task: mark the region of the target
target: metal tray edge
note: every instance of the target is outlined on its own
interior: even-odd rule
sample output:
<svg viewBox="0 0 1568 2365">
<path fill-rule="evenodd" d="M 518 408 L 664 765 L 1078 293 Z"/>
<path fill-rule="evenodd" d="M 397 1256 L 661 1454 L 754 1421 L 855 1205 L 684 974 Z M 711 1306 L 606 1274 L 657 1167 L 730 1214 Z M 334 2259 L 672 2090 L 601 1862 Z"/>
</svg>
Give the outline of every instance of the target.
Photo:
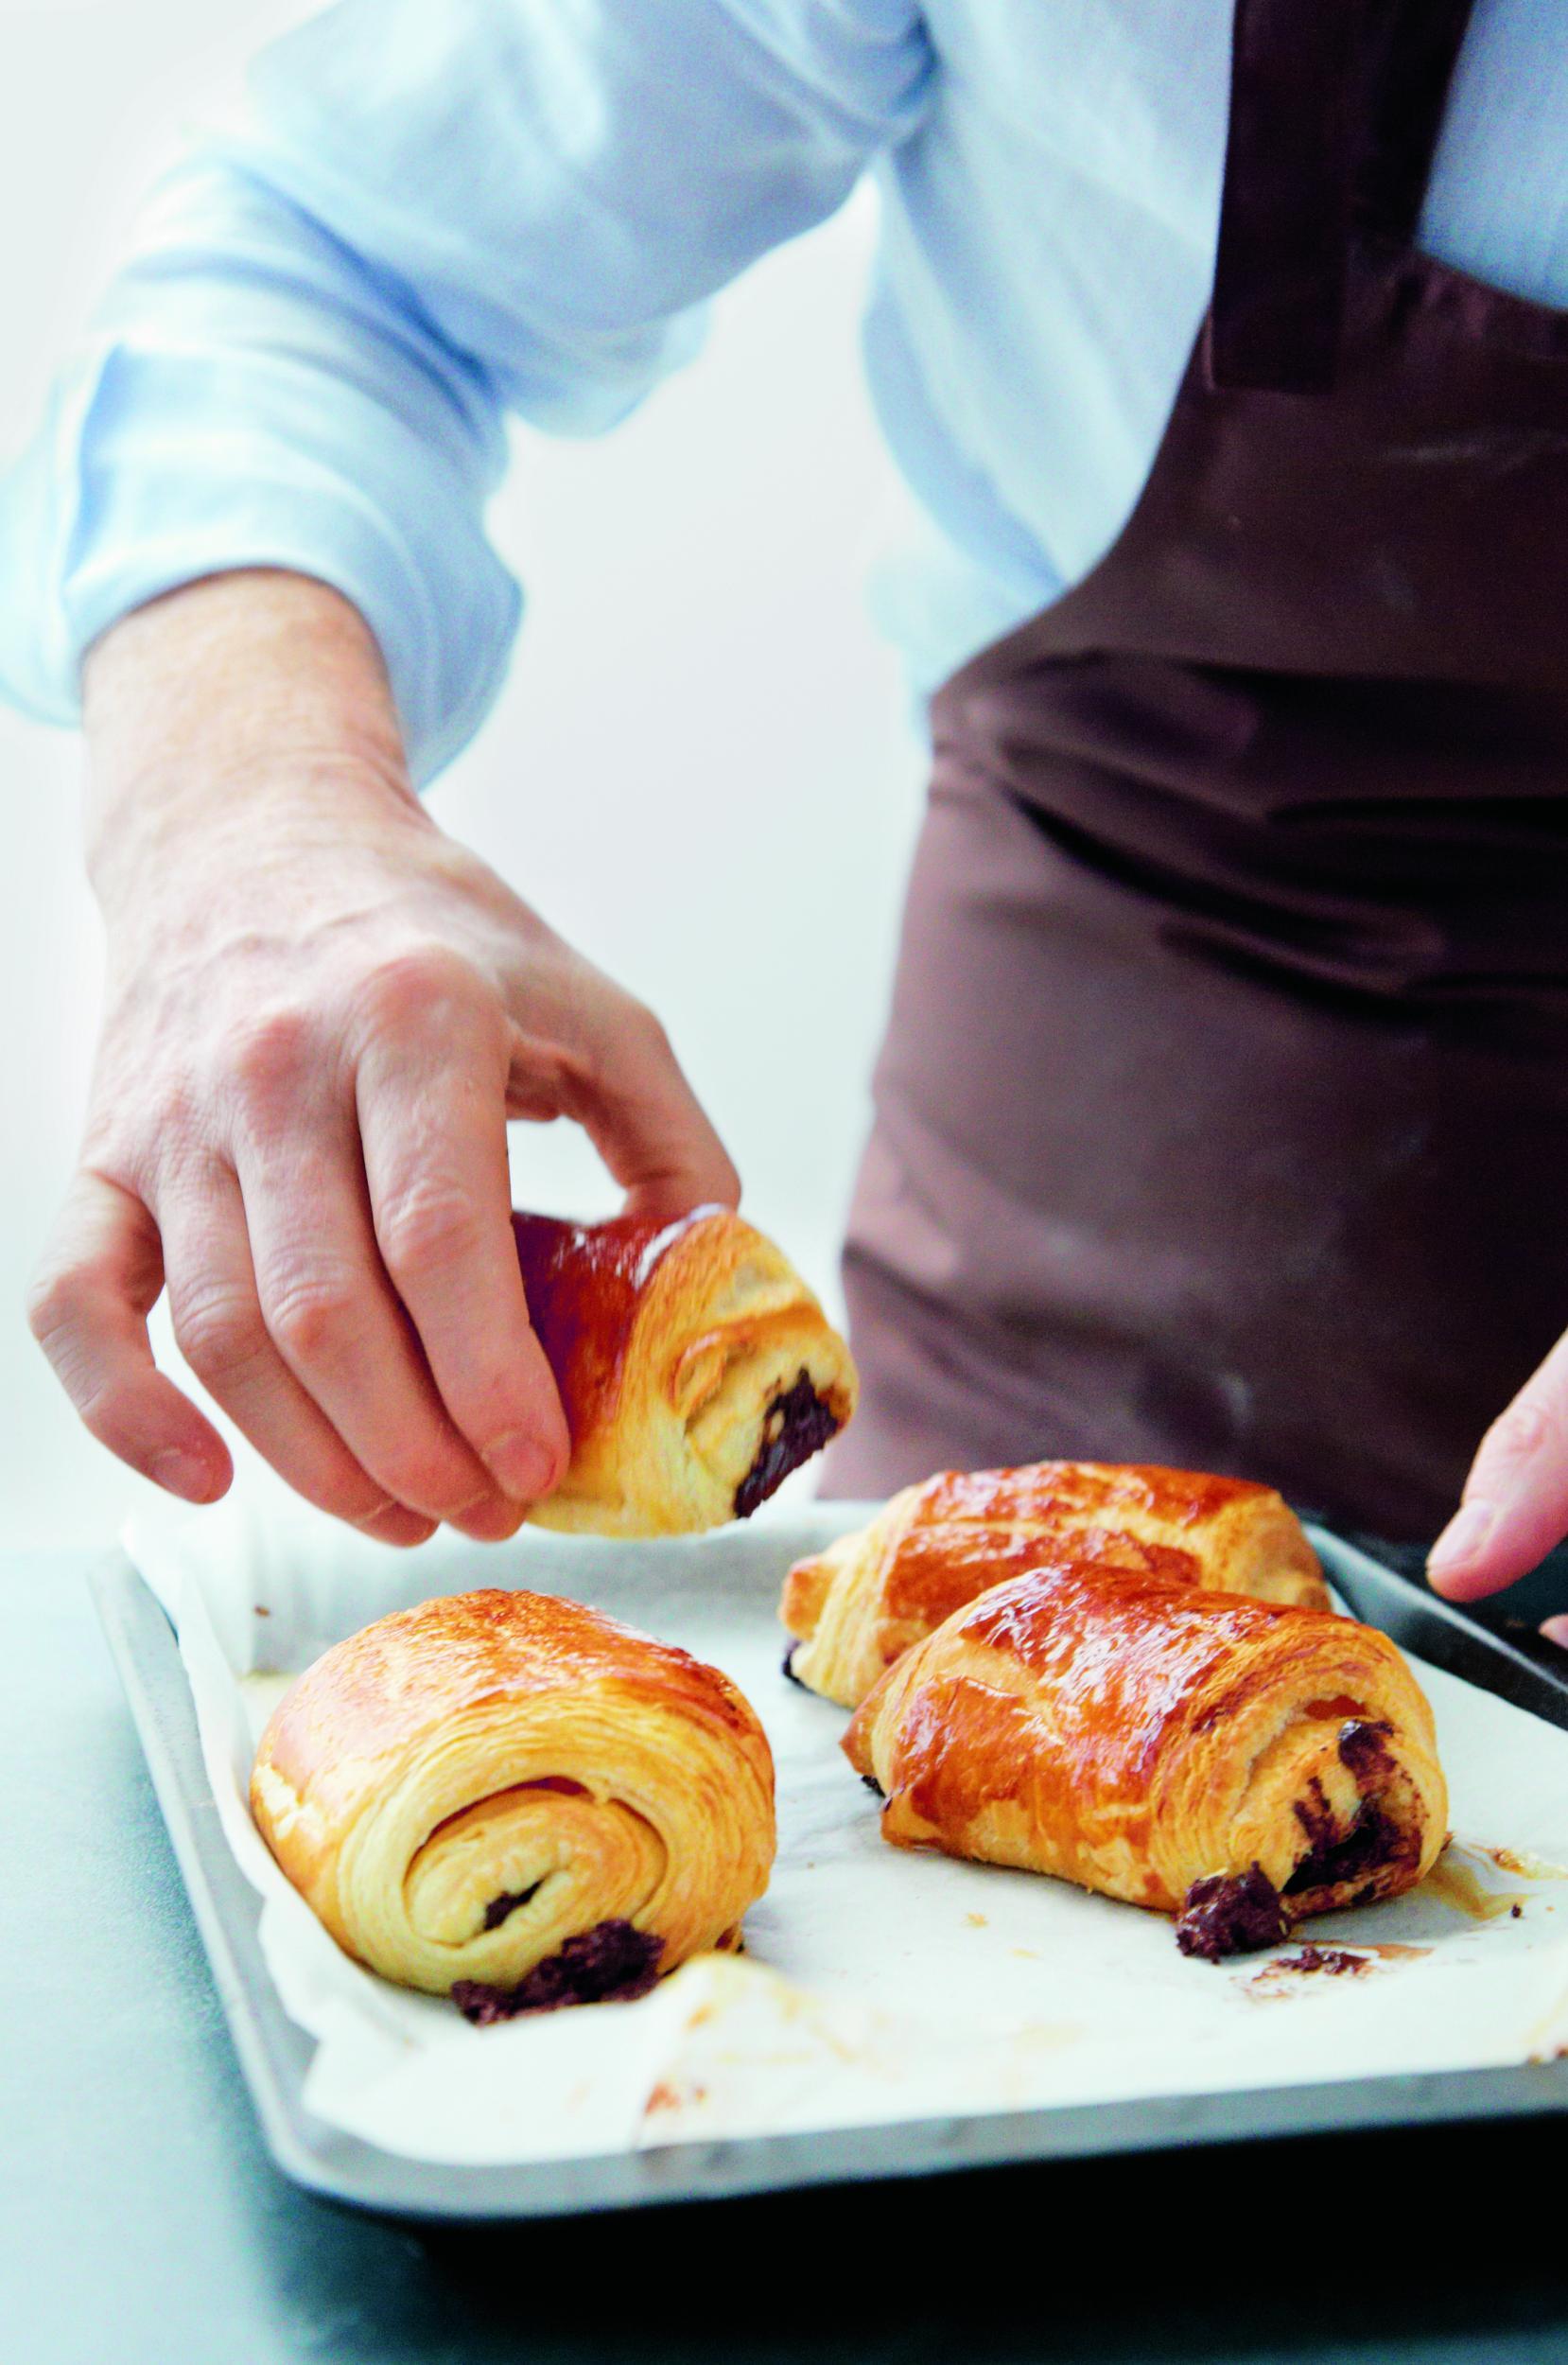
<svg viewBox="0 0 1568 2365">
<path fill-rule="evenodd" d="M 805 2135 L 755 2137 L 515 2167 L 458 2168 L 395 2156 L 328 2127 L 305 2110 L 301 2094 L 312 2043 L 284 2014 L 259 1950 L 259 1904 L 224 1842 L 201 1761 L 193 1706 L 170 1622 L 131 1561 L 117 1551 L 90 1572 L 89 1586 L 122 1684 L 268 2150 L 282 2173 L 310 2192 L 353 2207 L 411 2218 L 467 2220 L 556 2216 L 725 2198 L 852 2181 L 1211 2144 L 1568 2111 L 1568 2058 L 1491 2070 L 1453 2071 L 829 2130 Z M 1424 1655 L 1477 1681 L 1473 1658 L 1509 1646 L 1440 1604 L 1418 1596 L 1414 1607 L 1440 1611 L 1444 1650 Z M 1414 1589 L 1333 1537 L 1336 1583 L 1349 1573 L 1351 1592 Z M 1568 1727 L 1568 1685 L 1557 1687 L 1550 1719 Z M 1524 1673 L 1548 1682 L 1527 1659 Z"/>
</svg>

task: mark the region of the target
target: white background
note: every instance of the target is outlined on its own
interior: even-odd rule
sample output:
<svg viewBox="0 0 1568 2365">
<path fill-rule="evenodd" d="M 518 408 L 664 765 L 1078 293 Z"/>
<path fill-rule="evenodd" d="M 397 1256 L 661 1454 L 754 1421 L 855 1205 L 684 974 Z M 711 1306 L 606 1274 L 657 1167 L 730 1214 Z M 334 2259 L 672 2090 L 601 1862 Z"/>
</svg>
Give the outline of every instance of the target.
<svg viewBox="0 0 1568 2365">
<path fill-rule="evenodd" d="M 866 1079 L 882 1016 L 901 889 L 919 806 L 923 758 L 896 663 L 865 621 L 862 582 L 891 486 L 860 379 L 857 325 L 875 220 L 863 195 L 829 226 L 765 263 L 721 305 L 706 354 L 609 440 L 573 446 L 523 438 L 493 526 L 531 603 L 512 680 L 483 735 L 433 791 L 433 809 L 580 945 L 657 1008 L 746 1180 L 747 1206 L 832 1302 L 836 1240 L 866 1115 Z M 109 1537 L 137 1485 L 78 1431 L 22 1322 L 25 1284 L 68 1176 L 85 1095 L 98 986 L 96 920 L 79 871 L 79 745 L 0 709 L 0 1545 Z M 289 0 L 0 0 L 0 466 L 33 431 L 54 366 L 120 251 L 128 214 L 189 113 L 256 42 L 309 8 Z M 580 1137 L 520 1129 L 513 1140 L 518 1200 L 587 1215 L 607 1212 L 614 1198 Z"/>
</svg>

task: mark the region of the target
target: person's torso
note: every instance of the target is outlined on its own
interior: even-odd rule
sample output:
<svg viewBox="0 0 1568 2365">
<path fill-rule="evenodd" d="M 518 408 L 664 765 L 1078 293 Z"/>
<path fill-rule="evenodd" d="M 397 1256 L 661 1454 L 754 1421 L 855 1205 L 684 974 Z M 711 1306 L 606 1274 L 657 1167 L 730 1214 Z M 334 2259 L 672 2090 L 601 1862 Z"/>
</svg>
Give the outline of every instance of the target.
<svg viewBox="0 0 1568 2365">
<path fill-rule="evenodd" d="M 927 0 L 940 77 L 919 132 L 889 159 L 883 173 L 884 241 L 866 343 L 878 410 L 917 506 L 881 574 L 879 605 L 922 688 L 932 688 L 971 653 L 1079 581 L 1121 532 L 1148 473 L 1211 288 L 1225 149 L 1233 0 Z M 1478 0 L 1460 60 L 1419 232 L 1420 247 L 1478 278 L 1554 307 L 1568 304 L 1568 10 L 1536 0 Z"/>
</svg>

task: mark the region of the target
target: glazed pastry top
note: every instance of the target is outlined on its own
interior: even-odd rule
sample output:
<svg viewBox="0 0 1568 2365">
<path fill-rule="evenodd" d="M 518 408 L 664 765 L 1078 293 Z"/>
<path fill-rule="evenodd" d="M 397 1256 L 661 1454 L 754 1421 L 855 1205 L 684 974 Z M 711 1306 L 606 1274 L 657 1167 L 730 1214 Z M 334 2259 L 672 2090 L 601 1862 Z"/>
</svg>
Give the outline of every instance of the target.
<svg viewBox="0 0 1568 2365">
<path fill-rule="evenodd" d="M 592 1608 L 561 1597 L 489 1588 L 459 1596 L 438 1597 L 369 1625 L 326 1654 L 289 1689 L 265 1733 L 257 1762 L 326 1817 L 349 1816 L 386 1767 L 461 1711 L 530 1694 L 571 1696 L 622 1686 L 643 1705 L 653 1703 L 723 1726 L 771 1774 L 771 1756 L 755 1713 L 728 1678 L 678 1647 L 650 1638 Z"/>
<path fill-rule="evenodd" d="M 704 1207 L 669 1223 L 625 1217 L 589 1227 L 517 1213 L 513 1223 L 532 1322 L 560 1389 L 572 1444 L 564 1483 L 529 1514 L 536 1524 L 577 1532 L 627 1534 L 688 1533 L 748 1515 L 851 1417 L 857 1394 L 854 1363 L 812 1294 L 775 1244 L 726 1207 Z"/>
<path fill-rule="evenodd" d="M 881 1831 L 889 1840 L 1054 1873 L 1139 1903 L 1178 1912 L 1197 1882 L 1260 1871 L 1278 1897 L 1282 1921 L 1360 1898 L 1395 1893 L 1422 1877 L 1446 1837 L 1447 1803 L 1430 1708 L 1394 1643 L 1378 1631 L 1318 1610 L 1250 1600 L 1065 1561 L 1005 1582 L 958 1611 L 886 1673 L 859 1708 L 843 1743 L 853 1764 L 886 1794 Z"/>
<path fill-rule="evenodd" d="M 791 1666 L 798 1680 L 845 1705 L 855 1706 L 887 1665 L 980 1591 L 1048 1560 L 1073 1559 L 1192 1585 L 1321 1607 L 1329 1605 L 1321 1571 L 1299 1522 L 1275 1490 L 1252 1482 L 1166 1469 L 1072 1463 L 1046 1463 L 976 1473 L 945 1472 L 895 1497 L 867 1526 L 791 1569 L 780 1606 L 783 1623 L 801 1640 Z"/>
<path fill-rule="evenodd" d="M 700 1224 L 725 1221 L 728 1211 L 713 1204 L 671 1219 L 623 1216 L 586 1225 L 514 1210 L 513 1225 L 532 1325 L 578 1426 L 600 1427 L 614 1416 L 625 1358 L 645 1290 L 665 1255 Z"/>
</svg>

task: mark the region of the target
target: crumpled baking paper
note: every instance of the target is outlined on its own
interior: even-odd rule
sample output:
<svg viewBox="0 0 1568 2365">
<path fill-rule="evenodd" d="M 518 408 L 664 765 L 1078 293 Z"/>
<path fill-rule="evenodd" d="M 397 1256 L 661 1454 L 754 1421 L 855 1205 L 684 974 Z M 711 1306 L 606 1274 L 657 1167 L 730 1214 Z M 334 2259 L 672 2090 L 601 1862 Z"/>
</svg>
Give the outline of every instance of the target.
<svg viewBox="0 0 1568 2365">
<path fill-rule="evenodd" d="M 1436 1711 L 1458 1841 L 1415 1896 L 1307 1924 L 1302 1941 L 1368 1952 L 1361 1971 L 1338 1976 L 1292 1971 L 1298 1946 L 1217 1967 L 1179 1956 L 1169 1920 L 1034 1876 L 893 1849 L 879 1840 L 877 1805 L 837 1748 L 845 1714 L 785 1681 L 775 1599 L 789 1562 L 859 1523 L 863 1507 L 813 1504 L 698 1538 L 641 1544 L 525 1533 L 501 1548 L 440 1537 L 411 1554 L 375 1546 L 252 1476 L 218 1511 L 144 1515 L 127 1532 L 127 1550 L 176 1622 L 218 1814 L 240 1868 L 263 1897 L 260 1943 L 287 2013 L 317 2041 L 304 2100 L 321 2119 L 388 2150 L 429 2162 L 493 2165 L 621 2152 L 640 2146 L 1550 2058 L 1568 2044 L 1568 1734 L 1418 1662 Z M 471 2028 L 446 2002 L 398 1990 L 343 1955 L 276 1866 L 251 1821 L 245 1796 L 253 1744 L 288 1675 L 358 1625 L 423 1598 L 495 1584 L 572 1594 L 710 1659 L 741 1685 L 769 1730 L 779 1776 L 780 1851 L 770 1891 L 747 1918 L 747 1953 L 689 1962 L 646 1998 Z"/>
</svg>

